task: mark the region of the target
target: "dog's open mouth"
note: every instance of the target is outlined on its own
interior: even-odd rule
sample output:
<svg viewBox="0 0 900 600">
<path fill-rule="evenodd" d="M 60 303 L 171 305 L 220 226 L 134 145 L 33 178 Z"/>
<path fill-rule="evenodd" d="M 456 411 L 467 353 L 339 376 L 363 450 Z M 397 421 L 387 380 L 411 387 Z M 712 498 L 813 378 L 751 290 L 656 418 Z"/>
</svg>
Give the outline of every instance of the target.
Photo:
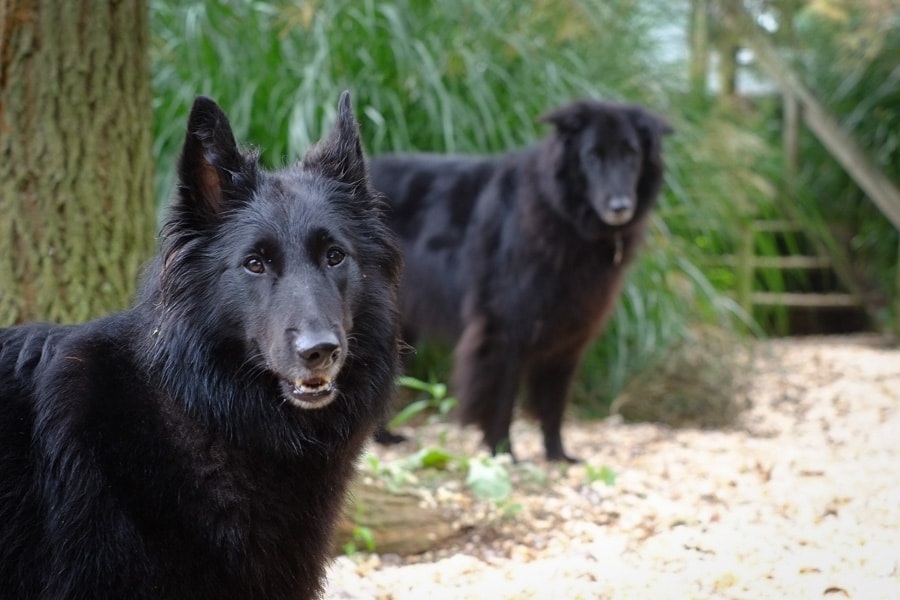
<svg viewBox="0 0 900 600">
<path fill-rule="evenodd" d="M 336 394 L 335 386 L 332 380 L 321 377 L 311 377 L 304 379 L 298 379 L 291 382 L 287 381 L 282 382 L 286 399 L 297 407 L 305 409 L 315 409 L 324 407 L 335 398 Z"/>
</svg>

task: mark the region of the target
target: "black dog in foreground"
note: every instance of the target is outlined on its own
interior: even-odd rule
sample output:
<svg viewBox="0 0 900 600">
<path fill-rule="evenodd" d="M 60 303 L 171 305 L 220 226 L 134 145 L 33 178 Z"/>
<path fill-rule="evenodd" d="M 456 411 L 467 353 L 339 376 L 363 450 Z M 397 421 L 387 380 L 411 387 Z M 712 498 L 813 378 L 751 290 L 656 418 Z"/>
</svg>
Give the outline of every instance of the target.
<svg viewBox="0 0 900 600">
<path fill-rule="evenodd" d="M 662 183 L 661 138 L 672 130 L 664 120 L 639 107 L 580 100 L 541 117 L 555 126 L 554 133 L 537 145 L 514 153 L 491 157 L 428 155 L 387 155 L 370 160 L 373 185 L 387 195 L 392 208 L 392 226 L 401 238 L 405 264 L 400 301 L 405 335 L 411 343 L 421 335 L 436 336 L 456 343 L 452 387 L 460 402 L 462 422 L 479 425 L 492 452 L 512 451 L 509 434 L 515 399 L 521 383 L 526 387 L 526 409 L 540 420 L 548 460 L 574 460 L 565 453 L 561 438 L 561 421 L 573 378 L 588 344 L 601 332 L 616 303 L 626 266 L 633 259 Z"/>
<path fill-rule="evenodd" d="M 386 409 L 397 368 L 399 249 L 385 222 L 383 202 L 371 190 L 348 94 L 343 94 L 334 131 L 296 166 L 270 173 L 259 169 L 255 155 L 239 153 L 225 114 L 211 99 L 198 98 L 192 108 L 180 163 L 179 193 L 169 212 L 160 255 L 149 268 L 138 303 L 128 311 L 74 327 L 34 324 L 0 330 L 0 599 L 232 599 L 299 600 L 320 597 L 333 530 L 356 459 Z"/>
</svg>

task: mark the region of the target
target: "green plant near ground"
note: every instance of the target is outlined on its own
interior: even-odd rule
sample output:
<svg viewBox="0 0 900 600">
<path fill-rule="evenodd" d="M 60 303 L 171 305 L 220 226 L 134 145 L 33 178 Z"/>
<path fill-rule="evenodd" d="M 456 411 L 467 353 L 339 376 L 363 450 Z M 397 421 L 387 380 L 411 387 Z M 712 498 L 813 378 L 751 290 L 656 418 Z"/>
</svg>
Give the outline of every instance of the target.
<svg viewBox="0 0 900 600">
<path fill-rule="evenodd" d="M 360 551 L 361 548 L 370 553 L 375 552 L 377 546 L 375 541 L 373 532 L 370 528 L 362 526 L 356 526 L 353 530 L 352 540 L 345 543 L 342 548 L 345 555 L 353 555 Z"/>
<path fill-rule="evenodd" d="M 603 465 L 598 467 L 588 464 L 585 467 L 586 480 L 589 484 L 599 481 L 608 486 L 612 486 L 615 485 L 617 475 L 615 471 L 607 465 Z"/>
<path fill-rule="evenodd" d="M 429 485 L 426 481 L 431 474 L 438 474 L 438 484 L 448 477 L 456 477 L 464 474 L 463 482 L 478 500 L 491 502 L 500 507 L 509 507 L 508 501 L 512 492 L 511 469 L 513 465 L 508 455 L 467 457 L 456 454 L 442 447 L 425 447 L 401 459 L 385 462 L 370 454 L 364 464 L 367 470 L 386 484 L 391 491 L 398 492 L 409 486 Z M 544 482 L 546 477 L 532 468 L 524 472 L 531 482 Z"/>
<path fill-rule="evenodd" d="M 456 399 L 448 396 L 446 384 L 438 382 L 427 382 L 411 376 L 402 376 L 397 379 L 398 386 L 424 393 L 427 396 L 412 401 L 394 415 L 388 424 L 389 429 L 406 423 L 415 417 L 432 410 L 439 417 L 445 417 L 457 404 Z"/>
<path fill-rule="evenodd" d="M 465 483 L 478 498 L 498 502 L 506 500 L 511 495 L 512 487 L 507 466 L 494 458 L 483 457 L 485 458 L 470 459 L 466 462 L 468 467 Z"/>
</svg>

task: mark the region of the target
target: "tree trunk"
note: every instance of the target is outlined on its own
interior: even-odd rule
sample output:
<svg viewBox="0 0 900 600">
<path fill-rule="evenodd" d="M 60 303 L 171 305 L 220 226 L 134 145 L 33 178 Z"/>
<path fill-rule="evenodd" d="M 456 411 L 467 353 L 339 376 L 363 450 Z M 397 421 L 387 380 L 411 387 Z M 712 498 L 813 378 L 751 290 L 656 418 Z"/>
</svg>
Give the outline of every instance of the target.
<svg viewBox="0 0 900 600">
<path fill-rule="evenodd" d="M 732 100 L 737 94 L 738 53 L 741 48 L 740 40 L 741 34 L 735 26 L 737 21 L 736 12 L 744 10 L 741 5 L 730 0 L 719 0 L 714 6 L 716 14 L 715 34 L 713 36 L 715 46 L 719 56 L 718 76 L 719 98 L 725 100 Z"/>
<path fill-rule="evenodd" d="M 148 47 L 149 17 L 146 0 L 114 1 L 0 0 L 0 326 L 37 319 L 65 322 L 82 321 L 129 305 L 140 268 L 152 250 L 155 230 L 151 97 Z"/>
<path fill-rule="evenodd" d="M 702 98 L 706 95 L 707 87 L 707 77 L 709 61 L 709 13 L 708 0 L 692 0 L 689 26 L 690 50 L 689 77 L 692 94 L 697 98 Z"/>
</svg>

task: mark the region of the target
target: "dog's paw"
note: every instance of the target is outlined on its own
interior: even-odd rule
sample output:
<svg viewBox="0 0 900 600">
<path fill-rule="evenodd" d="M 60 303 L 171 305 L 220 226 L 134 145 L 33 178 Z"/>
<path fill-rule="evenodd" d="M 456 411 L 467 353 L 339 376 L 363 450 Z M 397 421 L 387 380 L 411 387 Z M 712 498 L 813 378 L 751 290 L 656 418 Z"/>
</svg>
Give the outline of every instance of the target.
<svg viewBox="0 0 900 600">
<path fill-rule="evenodd" d="M 407 437 L 402 435 L 393 433 L 386 428 L 386 426 L 380 426 L 374 433 L 373 437 L 376 443 L 383 445 L 396 445 L 407 441 Z"/>
</svg>

